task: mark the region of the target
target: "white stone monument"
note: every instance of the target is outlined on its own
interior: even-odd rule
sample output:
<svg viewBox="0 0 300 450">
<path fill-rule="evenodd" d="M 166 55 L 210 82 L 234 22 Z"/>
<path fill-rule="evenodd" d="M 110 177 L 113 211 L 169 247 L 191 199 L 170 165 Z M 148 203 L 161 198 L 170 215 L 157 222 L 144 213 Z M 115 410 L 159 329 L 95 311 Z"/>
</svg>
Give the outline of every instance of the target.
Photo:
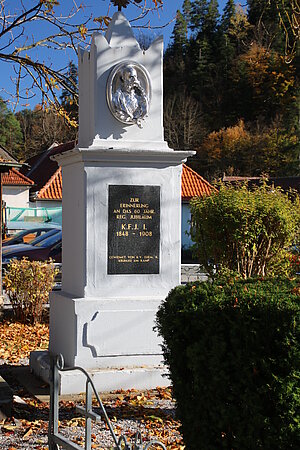
<svg viewBox="0 0 300 450">
<path fill-rule="evenodd" d="M 94 34 L 90 51 L 81 51 L 79 57 L 79 139 L 77 147 L 56 157 L 62 167 L 63 185 L 63 267 L 62 292 L 52 292 L 50 302 L 50 352 L 63 354 L 66 366 L 82 366 L 90 372 L 97 389 L 104 391 L 133 388 L 144 389 L 169 384 L 168 378 L 162 377 L 164 371 L 160 341 L 153 329 L 157 308 L 172 288 L 180 283 L 181 217 L 181 177 L 182 163 L 194 152 L 181 152 L 170 149 L 164 140 L 163 131 L 162 69 L 163 43 L 161 38 L 156 39 L 147 51 L 142 51 L 127 20 L 121 12 L 116 12 L 105 35 Z M 76 371 L 61 376 L 61 393 L 79 393 L 85 389 L 84 378 Z M 31 368 L 41 376 L 46 377 L 47 357 L 37 352 L 31 356 Z"/>
</svg>

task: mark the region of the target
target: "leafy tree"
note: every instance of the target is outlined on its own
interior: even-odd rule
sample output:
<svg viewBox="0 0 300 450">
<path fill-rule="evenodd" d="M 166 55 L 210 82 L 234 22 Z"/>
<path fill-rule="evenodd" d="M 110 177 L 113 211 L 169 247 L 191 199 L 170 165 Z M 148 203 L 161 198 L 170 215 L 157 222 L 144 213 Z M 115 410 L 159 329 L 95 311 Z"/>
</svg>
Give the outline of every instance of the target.
<svg viewBox="0 0 300 450">
<path fill-rule="evenodd" d="M 16 115 L 21 127 L 24 139 L 22 149 L 20 152 L 22 159 L 26 159 L 50 147 L 55 142 L 60 143 L 70 141 L 76 139 L 76 128 L 70 126 L 65 122 L 64 118 L 51 109 L 44 109 L 41 105 L 37 105 L 33 111 L 24 109 L 16 114 Z"/>
<path fill-rule="evenodd" d="M 236 44 L 237 54 L 240 54 L 247 44 L 247 38 L 251 30 L 251 26 L 248 19 L 245 9 L 240 6 L 242 5 L 236 5 L 234 13 L 230 18 L 230 22 L 228 28 L 226 28 L 226 22 L 230 15 L 225 15 L 224 18 L 225 24 L 225 28 L 222 26 L 224 22 L 221 23 L 221 32 L 223 28 L 224 30 L 233 41 Z"/>
<path fill-rule="evenodd" d="M 76 65 L 72 62 L 70 62 L 68 68 L 67 75 L 68 79 L 67 84 L 69 89 L 65 88 L 62 91 L 60 98 L 61 103 L 65 111 L 67 112 L 68 116 L 72 122 L 71 125 L 76 128 L 78 120 L 78 106 L 77 102 L 78 90 L 78 71 Z"/>
<path fill-rule="evenodd" d="M 251 148 L 251 138 L 250 134 L 246 129 L 244 122 L 242 120 L 234 126 L 222 129 L 218 131 L 214 131 L 207 135 L 203 141 L 200 148 L 197 151 L 198 161 L 203 170 L 205 170 L 210 179 L 213 175 L 220 177 L 225 172 L 234 172 L 237 174 L 244 174 L 241 168 L 240 161 L 241 154 L 247 153 L 246 149 Z M 248 161 L 246 166 L 249 171 L 252 169 Z"/>
<path fill-rule="evenodd" d="M 177 54 L 183 53 L 183 50 L 187 42 L 188 24 L 186 19 L 184 15 L 178 10 L 175 24 L 172 35 L 174 53 Z"/>
<path fill-rule="evenodd" d="M 298 0 L 275 0 L 276 6 L 280 20 L 280 24 L 284 31 L 285 37 L 285 52 L 286 60 L 288 63 L 292 61 L 297 54 L 297 46 L 300 36 L 299 29 L 299 25 L 300 5 Z"/>
<path fill-rule="evenodd" d="M 203 25 L 204 19 L 207 14 L 208 10 L 208 1 L 206 0 L 195 0 L 192 2 L 191 15 L 191 29 L 196 32 L 202 31 L 203 29 Z"/>
<path fill-rule="evenodd" d="M 139 30 L 139 33 L 136 34 L 135 37 L 138 42 L 141 49 L 145 51 L 148 49 L 156 38 L 156 36 L 154 33 L 146 32 Z"/>
<path fill-rule="evenodd" d="M 263 20 L 266 26 L 271 24 L 271 22 L 273 26 L 275 22 L 279 22 L 276 6 L 276 1 L 262 0 L 247 0 L 248 14 L 249 20 L 251 24 L 255 24 L 262 20 Z"/>
<path fill-rule="evenodd" d="M 299 82 L 297 70 L 297 57 L 287 65 L 284 53 L 284 35 L 281 28 L 278 12 L 278 1 L 274 0 L 274 4 L 268 0 L 249 0 L 247 9 L 238 5 L 232 0 L 227 0 L 221 19 L 219 19 L 218 2 L 210 0 L 186 0 L 177 16 L 172 42 L 165 54 L 165 122 L 166 136 L 171 146 L 184 148 L 187 141 L 197 150 L 198 161 L 193 163 L 206 176 L 220 175 L 224 170 L 250 176 L 266 172 L 272 175 L 293 175 L 298 173 L 299 137 Z M 186 109 L 178 110 L 179 96 L 173 93 L 179 91 L 192 99 L 199 111 L 199 133 L 192 133 L 192 140 L 186 139 L 183 135 L 185 127 L 177 123 L 183 121 Z M 229 145 L 226 136 L 235 135 L 234 140 Z M 286 1 L 281 1 L 285 7 L 284 12 L 288 11 Z M 194 113 L 193 122 L 198 120 Z"/>
<path fill-rule="evenodd" d="M 298 0 L 248 0 L 248 14 L 250 23 L 255 24 L 259 24 L 261 30 L 266 37 L 265 30 L 273 42 L 272 45 L 275 45 L 277 51 L 282 51 L 285 55 L 286 62 L 290 63 L 296 55 L 297 49 L 297 45 L 300 36 L 299 31 L 299 25 L 300 5 Z"/>
<path fill-rule="evenodd" d="M 216 0 L 210 0 L 208 3 L 207 12 L 203 25 L 202 31 L 207 37 L 211 36 L 217 31 L 219 16 L 218 5 L 218 1 Z"/>
<path fill-rule="evenodd" d="M 219 130 L 211 133 L 205 137 L 200 147 L 197 151 L 198 163 L 210 179 L 214 176 L 219 178 L 224 173 L 228 173 L 245 176 L 259 176 L 264 173 L 270 176 L 286 176 L 287 171 L 292 175 L 299 175 L 299 166 L 298 162 L 300 153 L 299 140 L 296 133 L 292 130 L 290 132 L 284 129 L 280 120 L 274 121 L 270 126 L 260 127 L 256 125 L 246 125 L 244 121 L 240 120 L 236 125 Z"/>
<path fill-rule="evenodd" d="M 227 31 L 231 28 L 232 22 L 232 18 L 234 17 L 236 8 L 235 5 L 235 0 L 227 0 L 223 11 L 221 23 L 221 28 L 223 32 L 229 32 Z"/>
<path fill-rule="evenodd" d="M 234 0 L 228 0 L 225 6 L 221 21 L 219 22 L 218 4 L 217 0 L 183 0 L 182 12 L 178 11 L 171 44 L 167 50 L 165 59 L 166 97 L 167 113 L 174 107 L 174 87 L 194 99 L 198 108 L 200 104 L 207 123 L 207 129 L 217 129 L 223 126 L 232 126 L 241 116 L 247 121 L 258 121 L 263 128 L 267 126 L 279 116 L 285 117 L 284 125 L 288 134 L 290 130 L 295 124 L 291 119 L 297 118 L 297 81 L 295 77 L 295 69 L 291 64 L 288 68 L 279 53 L 283 48 L 283 41 L 279 23 L 284 24 L 278 13 L 295 14 L 294 0 L 290 8 L 283 0 L 281 11 L 277 0 L 272 3 L 268 0 L 248 0 L 248 20 L 245 13 L 241 7 L 236 7 Z M 129 2 L 115 1 L 115 5 L 125 6 Z M 203 132 L 197 134 L 200 140 Z M 184 137 L 178 141 L 186 142 Z M 188 34 L 191 28 L 192 34 Z"/>
<path fill-rule="evenodd" d="M 32 156 L 36 151 L 33 145 L 33 131 L 35 120 L 35 115 L 34 111 L 27 109 L 23 109 L 15 114 L 16 118 L 19 122 L 23 137 L 22 148 L 20 154 L 21 158 L 25 160 Z"/>
<path fill-rule="evenodd" d="M 218 2 L 214 0 L 209 1 L 203 0 L 199 0 L 192 3 L 191 26 L 192 34 L 190 41 L 189 55 L 191 63 L 189 71 L 190 73 L 189 88 L 191 93 L 195 99 L 201 102 L 208 127 L 219 126 L 219 120 L 220 104 L 223 90 L 222 81 L 221 68 L 218 61 L 219 57 L 219 44 L 218 21 L 219 17 L 218 6 Z"/>
<path fill-rule="evenodd" d="M 167 50 L 167 57 L 169 57 L 169 66 L 165 69 L 174 74 L 174 82 L 181 84 L 185 84 L 186 63 L 187 65 L 186 56 L 187 35 L 188 29 L 188 24 L 183 14 L 178 10 L 177 13 L 176 20 L 173 32 L 171 38 L 171 44 Z"/>
<path fill-rule="evenodd" d="M 298 89 L 294 66 L 285 64 L 284 58 L 277 53 L 259 45 L 254 41 L 251 46 L 236 60 L 236 71 L 232 72 L 232 81 L 239 94 L 238 99 L 235 103 L 239 115 L 250 121 L 262 118 L 267 123 L 274 119 L 278 114 L 284 115 L 286 124 L 290 120 L 294 121 L 297 110 L 297 105 L 295 100 L 295 96 Z"/>
<path fill-rule="evenodd" d="M 6 104 L 2 98 L 0 98 L 0 144 L 8 150 L 12 154 L 18 159 L 22 141 L 22 134 L 19 122 L 18 121 L 12 112 L 8 109 Z"/>
<path fill-rule="evenodd" d="M 165 79 L 169 81 L 165 85 L 165 94 L 168 98 L 168 95 L 172 96 L 174 91 L 174 84 L 181 90 L 186 90 L 189 83 L 189 66 L 190 68 L 189 60 L 188 30 L 190 17 L 191 5 L 190 0 L 185 0 L 183 4 L 183 13 L 179 10 L 177 11 L 176 20 L 170 43 L 166 51 L 164 62 L 164 73 Z"/>
<path fill-rule="evenodd" d="M 191 202 L 192 223 L 191 236 L 195 243 L 194 249 L 201 263 L 212 277 L 214 272 L 224 268 L 237 272 L 244 278 L 255 276 L 262 276 L 277 273 L 286 266 L 287 254 L 286 249 L 290 246 L 299 238 L 300 222 L 300 203 L 297 195 L 294 203 L 290 200 L 288 194 L 284 194 L 279 188 L 269 187 L 265 183 L 261 186 L 249 191 L 246 185 L 237 188 L 233 187 L 227 187 L 221 184 L 219 191 L 203 198 L 194 198 Z"/>
<path fill-rule="evenodd" d="M 245 43 L 248 37 L 249 23 L 245 12 L 241 6 L 236 6 L 233 0 L 228 0 L 225 6 L 221 20 L 219 30 L 219 57 L 218 64 L 221 75 L 221 87 L 222 91 L 220 95 L 221 99 L 220 103 L 221 125 L 232 125 L 236 120 L 239 114 L 236 109 L 236 104 L 240 98 L 237 94 L 236 77 L 233 80 L 233 69 L 239 56 L 244 49 Z"/>
<path fill-rule="evenodd" d="M 184 17 L 188 24 L 190 26 L 191 14 L 192 9 L 191 0 L 184 0 L 182 8 Z"/>
</svg>

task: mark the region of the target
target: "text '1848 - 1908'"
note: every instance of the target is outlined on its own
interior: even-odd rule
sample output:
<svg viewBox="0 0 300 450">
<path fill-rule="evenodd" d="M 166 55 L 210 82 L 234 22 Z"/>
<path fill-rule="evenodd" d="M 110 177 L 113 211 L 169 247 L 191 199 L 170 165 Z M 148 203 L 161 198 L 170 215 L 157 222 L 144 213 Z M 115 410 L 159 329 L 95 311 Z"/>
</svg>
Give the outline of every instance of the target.
<svg viewBox="0 0 300 450">
<path fill-rule="evenodd" d="M 108 274 L 159 274 L 160 227 L 160 186 L 122 185 L 110 185 L 108 195 Z"/>
</svg>

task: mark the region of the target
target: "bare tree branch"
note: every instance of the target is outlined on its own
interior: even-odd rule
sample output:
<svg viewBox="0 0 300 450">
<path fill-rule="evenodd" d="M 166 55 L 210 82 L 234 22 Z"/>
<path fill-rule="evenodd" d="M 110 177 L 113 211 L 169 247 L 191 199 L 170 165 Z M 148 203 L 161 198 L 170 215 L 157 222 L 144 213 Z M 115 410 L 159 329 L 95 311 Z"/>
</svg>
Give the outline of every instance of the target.
<svg viewBox="0 0 300 450">
<path fill-rule="evenodd" d="M 11 97 L 16 107 L 22 99 L 34 96 L 36 91 L 40 92 L 43 106 L 55 108 L 59 114 L 63 114 L 58 89 L 64 89 L 70 93 L 76 105 L 78 98 L 77 89 L 67 75 L 67 66 L 59 68 L 51 63 L 45 63 L 46 55 L 42 57 L 36 50 L 40 49 L 44 51 L 63 50 L 71 50 L 76 56 L 79 43 L 85 47 L 93 31 L 105 30 L 110 20 L 109 14 L 111 2 L 107 0 L 108 14 L 94 19 L 91 15 L 83 19 L 83 5 L 75 3 L 69 11 L 63 11 L 64 3 L 58 0 L 35 0 L 34 5 L 28 0 L 22 0 L 16 3 L 9 0 L 0 0 L 0 61 L 12 64 L 16 76 L 13 80 L 15 84 L 15 91 Z M 157 12 L 162 6 L 162 0 L 129 0 L 128 4 L 136 5 L 139 14 L 133 21 L 145 19 L 148 14 L 155 9 Z M 32 25 L 39 26 L 39 37 L 32 29 Z M 26 96 L 22 90 L 22 85 L 26 80 Z M 150 28 L 150 22 L 144 24 L 139 28 Z M 63 12 L 58 13 L 56 9 L 60 7 Z M 27 87 L 29 79 L 31 79 L 31 87 Z"/>
</svg>

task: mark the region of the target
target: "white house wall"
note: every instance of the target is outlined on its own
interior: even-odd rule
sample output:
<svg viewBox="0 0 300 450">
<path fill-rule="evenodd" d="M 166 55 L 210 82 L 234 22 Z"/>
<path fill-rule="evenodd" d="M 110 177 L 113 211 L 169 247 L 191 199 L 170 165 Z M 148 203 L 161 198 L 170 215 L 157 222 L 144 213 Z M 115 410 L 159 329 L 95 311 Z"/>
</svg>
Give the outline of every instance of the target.
<svg viewBox="0 0 300 450">
<path fill-rule="evenodd" d="M 189 222 L 191 219 L 191 215 L 189 203 L 185 202 L 182 202 L 182 218 L 181 245 L 183 249 L 187 249 L 190 248 L 193 243 L 191 240 L 190 236 L 186 235 L 190 230 L 190 226 Z"/>
<path fill-rule="evenodd" d="M 13 186 L 8 186 L 4 185 L 3 188 L 2 200 L 5 202 L 7 207 L 22 208 L 28 208 L 29 206 L 29 188 L 27 187 Z"/>
<path fill-rule="evenodd" d="M 30 207 L 35 208 L 55 208 L 62 207 L 62 203 L 61 201 L 57 201 L 51 200 L 52 201 L 42 200 L 38 200 L 40 201 L 30 202 Z"/>
</svg>

